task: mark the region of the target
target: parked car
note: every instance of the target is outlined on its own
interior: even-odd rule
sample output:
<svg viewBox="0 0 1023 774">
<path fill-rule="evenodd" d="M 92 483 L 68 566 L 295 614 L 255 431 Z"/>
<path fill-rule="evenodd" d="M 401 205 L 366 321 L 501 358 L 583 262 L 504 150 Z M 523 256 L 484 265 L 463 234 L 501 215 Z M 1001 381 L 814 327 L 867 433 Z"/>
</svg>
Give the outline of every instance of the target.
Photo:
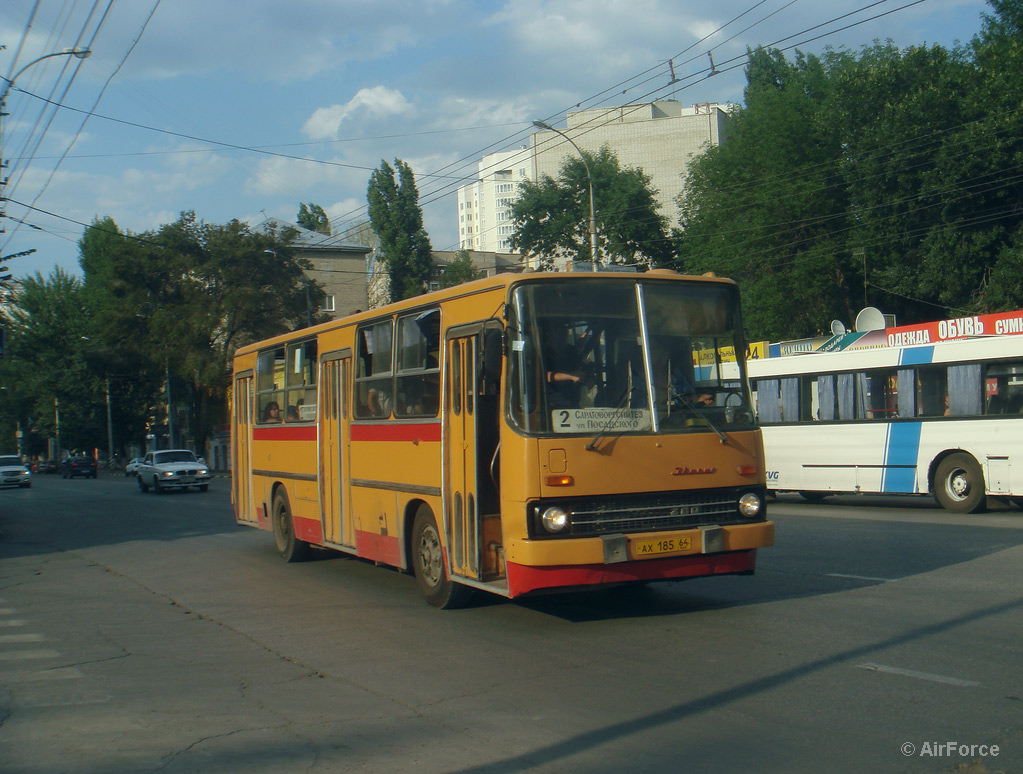
<svg viewBox="0 0 1023 774">
<path fill-rule="evenodd" d="M 31 474 L 28 468 L 17 455 L 2 455 L 0 458 L 0 485 L 5 486 L 17 486 L 25 488 L 31 487 Z"/>
<path fill-rule="evenodd" d="M 192 485 L 204 492 L 208 490 L 211 477 L 208 466 L 202 458 L 197 458 L 192 450 L 177 449 L 156 451 L 148 453 L 137 467 L 137 479 L 140 490 L 145 493 L 151 486 L 158 493 L 173 489 L 186 489 Z"/>
<path fill-rule="evenodd" d="M 66 458 L 62 463 L 61 470 L 62 477 L 66 479 L 81 476 L 95 479 L 97 476 L 97 471 L 98 467 L 95 459 L 88 456 L 75 456 Z"/>
<path fill-rule="evenodd" d="M 137 475 L 139 465 L 143 459 L 142 457 L 134 457 L 124 466 L 124 476 L 132 476 Z"/>
</svg>

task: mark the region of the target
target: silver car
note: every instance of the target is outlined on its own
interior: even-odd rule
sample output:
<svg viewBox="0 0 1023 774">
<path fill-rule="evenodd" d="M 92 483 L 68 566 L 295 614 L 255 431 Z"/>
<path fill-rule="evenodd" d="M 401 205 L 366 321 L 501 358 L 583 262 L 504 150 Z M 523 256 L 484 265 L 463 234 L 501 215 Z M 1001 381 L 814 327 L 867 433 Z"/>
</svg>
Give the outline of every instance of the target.
<svg viewBox="0 0 1023 774">
<path fill-rule="evenodd" d="M 5 486 L 17 486 L 25 488 L 31 487 L 31 474 L 26 465 L 24 465 L 20 457 L 16 455 L 4 455 L 0 457 L 0 485 Z"/>
<path fill-rule="evenodd" d="M 206 461 L 198 457 L 190 450 L 182 449 L 149 452 L 137 466 L 137 479 L 140 490 L 145 493 L 151 487 L 158 493 L 173 489 L 186 489 L 193 485 L 201 491 L 207 491 L 211 477 Z"/>
<path fill-rule="evenodd" d="M 143 457 L 134 457 L 125 465 L 124 474 L 128 477 L 137 475 L 139 464 L 143 461 Z"/>
</svg>

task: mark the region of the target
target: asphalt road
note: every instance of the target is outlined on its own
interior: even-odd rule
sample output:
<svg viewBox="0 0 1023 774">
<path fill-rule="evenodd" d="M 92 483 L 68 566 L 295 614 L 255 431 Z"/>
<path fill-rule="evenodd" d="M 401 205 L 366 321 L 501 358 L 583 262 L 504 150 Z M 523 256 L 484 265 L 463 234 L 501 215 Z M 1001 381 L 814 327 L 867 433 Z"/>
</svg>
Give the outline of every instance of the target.
<svg viewBox="0 0 1023 774">
<path fill-rule="evenodd" d="M 464 611 L 436 611 L 421 600 L 413 578 L 355 559 L 334 555 L 290 566 L 276 558 L 270 534 L 235 525 L 223 478 L 206 493 L 141 494 L 129 479 L 70 480 L 38 475 L 32 490 L 0 490 L 0 771 L 15 774 L 181 772 L 446 772 L 499 774 L 517 772 L 950 772 L 977 759 L 971 772 L 1023 772 L 1023 510 L 955 517 L 922 500 L 846 498 L 813 505 L 786 498 L 771 504 L 778 545 L 761 552 L 757 576 L 700 580 L 511 602 L 484 596 Z"/>
</svg>

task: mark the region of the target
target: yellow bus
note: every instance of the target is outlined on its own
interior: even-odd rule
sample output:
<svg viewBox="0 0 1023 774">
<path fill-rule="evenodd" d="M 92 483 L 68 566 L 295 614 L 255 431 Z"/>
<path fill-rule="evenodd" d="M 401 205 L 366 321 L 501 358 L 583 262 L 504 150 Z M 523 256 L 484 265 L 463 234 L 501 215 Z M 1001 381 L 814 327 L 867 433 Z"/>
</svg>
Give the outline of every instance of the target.
<svg viewBox="0 0 1023 774">
<path fill-rule="evenodd" d="M 766 518 L 763 451 L 746 381 L 738 290 L 732 281 L 657 270 L 645 273 L 545 273 L 500 275 L 363 312 L 238 349 L 234 359 L 232 428 L 233 500 L 237 522 L 272 531 L 281 558 L 299 562 L 313 546 L 344 552 L 413 573 L 428 603 L 445 608 L 462 605 L 473 588 L 508 597 L 606 584 L 753 573 L 758 548 L 773 544 L 774 525 Z"/>
</svg>

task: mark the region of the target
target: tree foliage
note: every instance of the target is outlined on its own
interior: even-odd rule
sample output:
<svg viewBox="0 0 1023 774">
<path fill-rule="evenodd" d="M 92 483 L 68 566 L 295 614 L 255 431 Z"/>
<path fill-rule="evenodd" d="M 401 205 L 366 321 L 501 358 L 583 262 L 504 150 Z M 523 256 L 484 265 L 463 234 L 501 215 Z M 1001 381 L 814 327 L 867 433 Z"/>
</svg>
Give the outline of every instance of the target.
<svg viewBox="0 0 1023 774">
<path fill-rule="evenodd" d="M 16 422 L 23 431 L 49 437 L 56 436 L 59 415 L 61 443 L 65 448 L 91 448 L 105 437 L 105 416 L 94 409 L 103 401 L 103 381 L 90 370 L 83 353 L 91 331 L 90 316 L 84 304 L 82 282 L 57 268 L 48 278 L 38 274 L 23 280 L 6 320 L 7 344 L 2 367 L 5 418 Z"/>
<path fill-rule="evenodd" d="M 744 107 L 730 118 L 727 141 L 693 163 L 681 205 L 681 230 L 677 236 L 680 265 L 689 272 L 713 271 L 740 280 L 751 336 L 780 340 L 824 331 L 832 318 L 850 322 L 864 305 L 877 306 L 906 323 L 1023 306 L 1023 288 L 1015 278 L 1023 267 L 1020 197 L 1023 187 L 1014 171 L 1023 161 L 1023 137 L 1018 130 L 1021 99 L 1020 0 L 999 0 L 977 39 L 968 48 L 916 47 L 900 50 L 890 43 L 869 45 L 858 52 L 828 51 L 820 57 L 797 55 L 791 63 L 781 52 L 763 49 L 750 52 Z"/>
<path fill-rule="evenodd" d="M 399 159 L 395 159 L 395 168 L 382 159 L 380 167 L 371 174 L 367 191 L 370 222 L 380 241 L 380 250 L 389 273 L 392 300 L 399 300 L 423 294 L 432 274 L 432 248 L 423 224 L 423 214 L 418 202 L 419 196 L 411 166 Z"/>
<path fill-rule="evenodd" d="M 187 425 L 197 448 L 202 449 L 213 425 L 225 421 L 226 393 L 230 378 L 230 358 L 237 347 L 306 324 L 310 286 L 288 244 L 295 232 L 251 232 L 245 223 L 206 224 L 187 211 L 175 222 L 141 234 L 125 233 L 109 218 L 97 219 L 84 233 L 79 245 L 84 281 L 59 271 L 47 279 L 38 276 L 23 283 L 9 315 L 9 355 L 4 362 L 4 385 L 17 385 L 17 417 L 54 436 L 54 398 L 59 402 L 62 445 L 66 448 L 106 448 L 106 387 L 109 383 L 116 451 L 130 444 L 143 445 L 145 434 L 168 419 L 161 413 L 169 380 L 178 428 Z"/>
<path fill-rule="evenodd" d="M 510 244 L 525 255 L 537 257 L 542 267 L 550 268 L 556 258 L 591 261 L 590 214 L 590 179 L 592 182 L 599 258 L 613 263 L 661 265 L 673 256 L 673 247 L 667 236 L 667 221 L 657 212 L 656 191 L 650 187 L 650 178 L 637 168 L 622 168 L 615 154 L 605 145 L 596 155 L 583 150 L 586 161 L 576 156 L 566 158 L 556 180 L 545 174 L 539 181 L 524 181 L 512 209 L 515 231 Z"/>
<path fill-rule="evenodd" d="M 441 272 L 439 284 L 441 288 L 447 288 L 482 278 L 485 274 L 473 264 L 469 250 L 459 250 L 455 258 Z"/>
<path fill-rule="evenodd" d="M 296 222 L 301 226 L 309 230 L 329 235 L 331 234 L 331 229 L 330 220 L 321 205 L 312 203 L 308 204 L 300 203 L 300 208 L 298 213 Z"/>
</svg>

